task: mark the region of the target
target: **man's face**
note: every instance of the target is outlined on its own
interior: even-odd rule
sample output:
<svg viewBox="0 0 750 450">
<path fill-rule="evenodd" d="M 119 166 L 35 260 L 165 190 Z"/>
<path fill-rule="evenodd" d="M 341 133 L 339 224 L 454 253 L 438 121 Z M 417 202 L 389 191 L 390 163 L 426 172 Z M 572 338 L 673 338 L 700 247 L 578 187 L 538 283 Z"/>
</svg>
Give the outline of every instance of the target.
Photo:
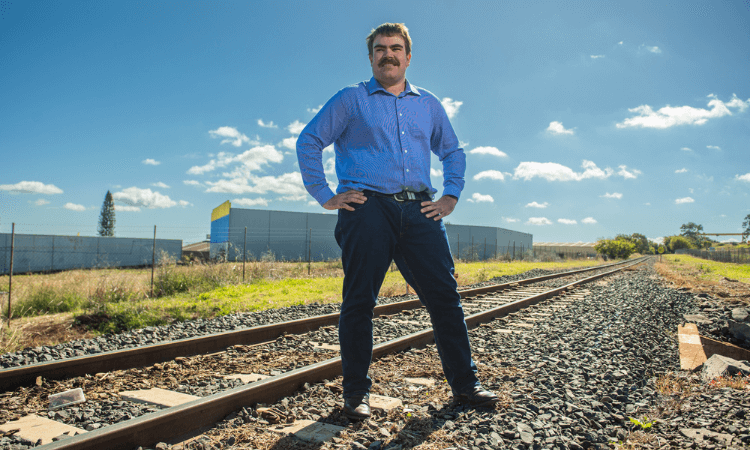
<svg viewBox="0 0 750 450">
<path fill-rule="evenodd" d="M 377 35 L 373 42 L 373 53 L 369 56 L 374 77 L 384 86 L 391 86 L 404 81 L 406 70 L 410 62 L 411 54 L 406 55 L 406 50 L 403 38 L 397 35 L 391 36 Z"/>
</svg>

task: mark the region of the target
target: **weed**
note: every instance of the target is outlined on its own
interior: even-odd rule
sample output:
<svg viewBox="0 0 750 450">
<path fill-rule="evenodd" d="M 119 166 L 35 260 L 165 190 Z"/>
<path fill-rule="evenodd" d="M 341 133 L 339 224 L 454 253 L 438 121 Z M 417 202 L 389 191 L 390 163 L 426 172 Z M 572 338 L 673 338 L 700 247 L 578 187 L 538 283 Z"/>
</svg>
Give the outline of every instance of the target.
<svg viewBox="0 0 750 450">
<path fill-rule="evenodd" d="M 714 379 L 709 382 L 709 387 L 715 389 L 727 388 L 727 387 L 739 390 L 743 390 L 747 388 L 748 385 L 750 385 L 750 376 L 745 376 L 737 375 L 733 377 L 731 376 L 721 376 Z"/>
<path fill-rule="evenodd" d="M 70 289 L 61 289 L 49 284 L 43 284 L 28 292 L 23 300 L 12 304 L 12 316 L 20 317 L 72 311 L 80 307 L 84 303 L 84 298 L 78 293 Z"/>
<path fill-rule="evenodd" d="M 637 426 L 639 426 L 642 430 L 646 430 L 652 427 L 652 426 L 658 421 L 654 420 L 649 421 L 647 416 L 643 416 L 642 420 L 638 420 L 637 418 L 629 417 L 630 422 L 631 422 Z"/>
</svg>

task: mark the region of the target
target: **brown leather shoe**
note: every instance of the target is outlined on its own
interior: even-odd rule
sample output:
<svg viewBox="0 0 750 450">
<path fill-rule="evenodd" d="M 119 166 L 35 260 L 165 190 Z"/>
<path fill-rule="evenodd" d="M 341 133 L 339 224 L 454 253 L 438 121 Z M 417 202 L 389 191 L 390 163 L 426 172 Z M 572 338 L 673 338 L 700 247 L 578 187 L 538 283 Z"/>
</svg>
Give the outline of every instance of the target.
<svg viewBox="0 0 750 450">
<path fill-rule="evenodd" d="M 491 407 L 499 401 L 499 397 L 490 391 L 480 386 L 475 386 L 471 392 L 455 395 L 454 397 L 457 402 L 461 404 L 473 407 Z"/>
<path fill-rule="evenodd" d="M 344 402 L 343 414 L 347 417 L 354 420 L 360 420 L 369 418 L 371 415 L 371 410 L 369 404 L 369 394 L 364 394 L 346 398 Z"/>
</svg>

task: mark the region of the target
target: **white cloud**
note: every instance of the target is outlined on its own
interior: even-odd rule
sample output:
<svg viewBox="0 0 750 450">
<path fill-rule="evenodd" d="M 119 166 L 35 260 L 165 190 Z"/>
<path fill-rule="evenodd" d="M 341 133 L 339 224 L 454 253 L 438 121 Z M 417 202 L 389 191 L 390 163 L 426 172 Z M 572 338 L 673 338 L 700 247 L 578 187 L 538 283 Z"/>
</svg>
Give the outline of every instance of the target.
<svg viewBox="0 0 750 450">
<path fill-rule="evenodd" d="M 662 50 L 657 46 L 645 46 L 646 50 L 652 53 L 658 54 L 662 53 Z"/>
<path fill-rule="evenodd" d="M 170 186 L 165 184 L 166 183 L 160 182 L 156 182 L 158 183 L 153 183 L 151 184 L 152 186 L 161 188 L 168 189 L 170 188 Z"/>
<path fill-rule="evenodd" d="M 520 221 L 519 219 L 515 218 L 508 218 L 504 217 L 501 219 L 508 223 L 516 223 Z"/>
<path fill-rule="evenodd" d="M 475 180 L 480 180 L 486 178 L 494 180 L 504 181 L 505 177 L 503 173 L 499 171 L 495 170 L 486 170 L 488 171 L 483 171 L 477 174 L 472 178 Z"/>
<path fill-rule="evenodd" d="M 616 128 L 637 127 L 662 129 L 682 125 L 704 125 L 708 120 L 732 114 L 729 108 L 737 108 L 742 113 L 750 104 L 750 99 L 743 101 L 734 94 L 731 102 L 725 103 L 718 99 L 714 94 L 707 96 L 712 99 L 708 102 L 710 110 L 688 106 L 680 106 L 676 107 L 666 106 L 655 112 L 648 104 L 637 107 L 628 110 L 639 115 L 626 119 L 621 123 L 616 124 Z"/>
<path fill-rule="evenodd" d="M 721 151 L 721 148 L 719 146 L 707 145 L 707 147 L 706 148 L 718 151 Z"/>
<path fill-rule="evenodd" d="M 557 121 L 551 122 L 546 130 L 552 134 L 559 135 L 574 135 L 574 129 L 565 129 L 562 123 Z"/>
<path fill-rule="evenodd" d="M 611 193 L 611 194 L 607 192 L 607 193 L 599 197 L 608 198 L 621 199 L 623 195 L 622 193 L 616 193 L 618 192 Z"/>
<path fill-rule="evenodd" d="M 488 202 L 494 202 L 494 198 L 490 195 L 485 195 L 478 193 L 473 193 L 471 198 L 466 200 L 469 202 L 475 203 Z"/>
<path fill-rule="evenodd" d="M 250 139 L 245 135 L 239 132 L 236 128 L 225 126 L 217 128 L 216 130 L 210 130 L 209 133 L 213 138 L 226 138 L 221 141 L 221 144 L 229 143 L 236 147 L 241 146 L 243 142 L 250 142 Z"/>
<path fill-rule="evenodd" d="M 693 198 L 689 197 L 683 197 L 685 198 L 680 198 L 675 200 L 675 204 L 679 204 L 692 203 L 695 201 Z"/>
<path fill-rule="evenodd" d="M 541 208 L 545 208 L 549 206 L 549 202 L 545 202 L 541 204 L 535 201 L 525 205 L 525 207 Z"/>
<path fill-rule="evenodd" d="M 44 199 L 39 199 L 34 202 L 33 203 L 37 206 L 41 206 L 46 205 L 50 203 L 48 200 Z"/>
<path fill-rule="evenodd" d="M 443 175 L 443 171 L 439 169 L 437 169 L 431 168 L 430 171 L 431 176 L 438 177 L 442 177 Z"/>
<path fill-rule="evenodd" d="M 676 175 L 678 173 L 684 173 L 688 172 L 688 169 L 684 168 L 676 170 L 675 171 Z"/>
<path fill-rule="evenodd" d="M 150 158 L 149 158 L 142 161 L 142 164 L 148 165 L 152 165 L 156 166 L 162 163 L 160 162 Z"/>
<path fill-rule="evenodd" d="M 595 224 L 598 222 L 592 217 L 583 218 L 581 222 L 585 224 Z"/>
<path fill-rule="evenodd" d="M 594 59 L 604 58 L 606 56 L 604 55 L 590 55 L 591 58 Z"/>
<path fill-rule="evenodd" d="M 469 146 L 469 142 L 464 142 L 460 140 L 459 141 L 459 147 L 464 148 L 468 147 Z"/>
<path fill-rule="evenodd" d="M 268 206 L 269 202 L 267 199 L 261 197 L 253 199 L 247 198 L 242 198 L 234 199 L 230 202 L 234 205 L 237 205 L 249 207 L 256 206 Z"/>
<path fill-rule="evenodd" d="M 623 45 L 624 42 L 623 41 L 619 41 L 618 44 L 619 45 Z"/>
<path fill-rule="evenodd" d="M 180 206 L 185 207 L 190 206 L 194 206 L 193 204 L 185 200 L 179 200 L 178 203 Z"/>
<path fill-rule="evenodd" d="M 294 121 L 285 128 L 292 134 L 295 135 L 299 135 L 306 125 L 306 124 L 301 122 L 297 120 Z"/>
<path fill-rule="evenodd" d="M 539 226 L 546 225 L 551 225 L 552 223 L 550 220 L 544 217 L 530 217 L 526 223 L 528 225 L 535 225 Z"/>
<path fill-rule="evenodd" d="M 330 144 L 330 145 L 324 148 L 323 150 L 324 154 L 326 152 L 335 153 L 334 144 Z M 295 145 L 296 147 L 296 142 Z"/>
<path fill-rule="evenodd" d="M 294 136 L 291 137 L 283 139 L 281 145 L 291 150 L 296 150 L 296 143 L 298 138 Z"/>
<path fill-rule="evenodd" d="M 136 187 L 131 187 L 119 192 L 113 194 L 113 198 L 116 200 L 131 206 L 138 206 L 151 209 L 162 208 L 169 208 L 177 205 L 177 202 L 171 200 L 168 196 L 152 191 L 149 189 L 140 189 Z"/>
<path fill-rule="evenodd" d="M 691 148 L 687 147 L 682 147 L 681 149 L 682 151 L 691 152 L 692 150 Z"/>
<path fill-rule="evenodd" d="M 64 208 L 70 210 L 79 212 L 84 211 L 87 209 L 82 205 L 71 203 L 69 202 L 64 205 Z"/>
<path fill-rule="evenodd" d="M 642 174 L 641 170 L 633 169 L 629 171 L 627 170 L 627 166 L 623 165 L 621 165 L 617 167 L 620 169 L 617 173 L 618 175 L 622 176 L 626 179 L 633 179 L 637 178 L 638 175 Z"/>
<path fill-rule="evenodd" d="M 453 118 L 458 114 L 459 110 L 463 103 L 463 102 L 459 101 L 455 101 L 450 98 L 446 97 L 441 100 L 441 102 L 444 108 L 449 119 Z"/>
<path fill-rule="evenodd" d="M 267 123 L 262 120 L 263 119 L 258 119 L 257 123 L 260 127 L 267 128 L 277 128 L 279 127 L 272 122 L 274 121 L 271 121 Z"/>
<path fill-rule="evenodd" d="M 284 195 L 283 199 L 288 200 L 305 200 L 307 193 L 302 182 L 301 174 L 298 172 L 290 172 L 277 177 L 271 176 L 266 176 L 262 177 L 252 176 L 245 178 L 226 179 L 215 182 L 205 182 L 210 186 L 205 192 L 212 192 L 241 194 L 250 193 L 263 194 L 272 192 Z"/>
<path fill-rule="evenodd" d="M 470 154 L 483 154 L 495 156 L 500 157 L 507 157 L 507 154 L 494 147 L 486 146 L 481 147 L 477 147 L 469 151 Z"/>
<path fill-rule="evenodd" d="M 283 161 L 283 154 L 277 150 L 273 145 L 263 145 L 254 147 L 238 155 L 226 152 L 220 152 L 215 159 L 210 160 L 208 164 L 201 166 L 194 166 L 187 171 L 188 174 L 199 175 L 235 163 L 241 163 L 241 168 L 248 171 L 260 170 L 262 166 L 267 165 L 273 162 L 276 163 Z"/>
<path fill-rule="evenodd" d="M 750 183 L 750 171 L 749 173 L 742 175 L 736 175 L 736 179 L 739 181 L 742 181 Z"/>
<path fill-rule="evenodd" d="M 140 208 L 139 207 L 124 205 L 114 205 L 115 211 L 128 212 L 139 212 Z"/>
<path fill-rule="evenodd" d="M 62 190 L 54 185 L 50 184 L 46 185 L 37 181 L 22 181 L 12 185 L 0 185 L 0 190 L 11 191 L 21 193 L 31 193 L 52 195 L 53 194 L 63 194 Z"/>
<path fill-rule="evenodd" d="M 549 181 L 579 181 L 584 179 L 593 178 L 605 179 L 611 176 L 613 172 L 612 168 L 600 169 L 591 161 L 584 160 L 581 166 L 585 169 L 583 172 L 578 173 L 567 167 L 557 163 L 522 162 L 515 168 L 513 178 L 518 179 L 530 180 L 535 177 L 543 178 Z"/>
<path fill-rule="evenodd" d="M 556 221 L 559 223 L 567 225 L 573 225 L 577 224 L 577 222 L 576 220 L 560 218 Z"/>
<path fill-rule="evenodd" d="M 313 114 L 317 114 L 324 105 L 322 104 L 315 108 L 307 108 L 307 111 Z"/>
<path fill-rule="evenodd" d="M 324 173 L 328 175 L 334 175 L 336 174 L 335 167 L 335 158 L 331 157 L 326 160 L 323 165 L 324 167 Z"/>
<path fill-rule="evenodd" d="M 196 180 L 185 180 L 182 182 L 186 185 L 197 186 L 203 186 L 201 185 L 203 184 Z"/>
</svg>

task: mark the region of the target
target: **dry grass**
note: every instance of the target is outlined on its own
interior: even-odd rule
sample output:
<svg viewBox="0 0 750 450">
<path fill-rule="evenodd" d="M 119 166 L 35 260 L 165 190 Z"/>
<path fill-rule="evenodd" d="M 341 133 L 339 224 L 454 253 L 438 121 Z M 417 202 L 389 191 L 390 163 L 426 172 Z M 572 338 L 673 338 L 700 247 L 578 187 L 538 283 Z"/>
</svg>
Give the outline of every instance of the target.
<svg viewBox="0 0 750 450">
<path fill-rule="evenodd" d="M 750 278 L 731 278 L 727 275 L 733 275 L 737 269 L 737 264 L 725 263 L 707 262 L 700 259 L 682 255 L 667 255 L 659 262 L 655 263 L 655 271 L 675 288 L 685 288 L 697 293 L 707 293 L 733 303 L 740 303 L 750 306 Z M 747 268 L 739 268 L 743 271 Z"/>
</svg>

